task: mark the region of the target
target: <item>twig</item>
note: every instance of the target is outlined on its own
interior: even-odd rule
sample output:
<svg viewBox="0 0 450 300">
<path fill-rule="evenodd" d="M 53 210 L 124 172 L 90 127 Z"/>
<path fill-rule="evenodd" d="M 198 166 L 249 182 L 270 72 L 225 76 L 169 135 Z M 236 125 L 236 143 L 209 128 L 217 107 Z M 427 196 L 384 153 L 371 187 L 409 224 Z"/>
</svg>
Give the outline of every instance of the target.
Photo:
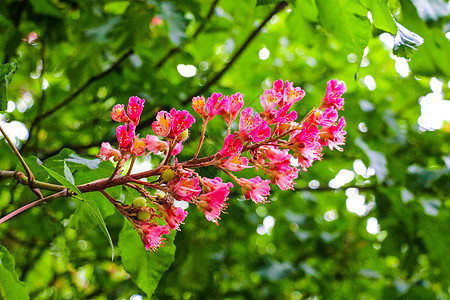
<svg viewBox="0 0 450 300">
<path fill-rule="evenodd" d="M 183 101 L 183 104 L 187 104 L 192 98 L 205 92 L 213 85 L 223 76 L 239 57 L 250 44 L 270 19 L 276 14 L 287 6 L 289 4 L 285 1 L 282 1 L 275 6 L 273 10 L 269 13 L 263 21 L 247 38 L 241 46 L 235 53 L 230 60 L 224 67 L 220 72 L 219 72 L 206 84 L 189 97 Z"/>
<path fill-rule="evenodd" d="M 208 122 L 207 120 L 203 119 L 202 130 L 200 139 L 199 144 L 195 153 L 194 157 L 193 157 L 194 159 L 197 158 L 201 148 L 202 147 L 205 136 L 206 127 Z"/>
<path fill-rule="evenodd" d="M 27 177 L 23 172 L 19 171 L 8 171 L 0 170 L 0 178 L 3 177 L 12 177 L 22 184 L 27 185 L 31 188 L 36 188 L 54 191 L 60 191 L 65 189 L 65 187 L 61 185 L 57 185 L 49 183 L 36 180 L 29 182 Z"/>
<path fill-rule="evenodd" d="M 25 170 L 27 174 L 28 178 L 28 182 L 29 184 L 33 182 L 35 178 L 30 169 L 21 155 L 15 146 L 5 132 L 1 126 L 0 124 L 0 130 L 6 140 L 15 154 L 18 158 Z"/>
<path fill-rule="evenodd" d="M 8 214 L 0 219 L 0 224 L 25 211 L 33 207 L 41 204 L 49 200 L 61 197 L 67 196 L 67 189 L 64 190 L 48 196 L 46 197 L 32 202 L 19 208 Z"/>
</svg>

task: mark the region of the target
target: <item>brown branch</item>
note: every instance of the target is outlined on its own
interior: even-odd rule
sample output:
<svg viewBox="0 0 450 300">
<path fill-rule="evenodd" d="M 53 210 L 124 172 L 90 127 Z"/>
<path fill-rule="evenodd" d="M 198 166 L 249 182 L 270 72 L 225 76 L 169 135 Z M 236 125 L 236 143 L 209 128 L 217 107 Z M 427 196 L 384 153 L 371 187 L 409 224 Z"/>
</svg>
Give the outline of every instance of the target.
<svg viewBox="0 0 450 300">
<path fill-rule="evenodd" d="M 57 185 L 40 181 L 34 179 L 31 183 L 28 179 L 28 178 L 23 172 L 19 171 L 8 171 L 0 170 L 0 178 L 3 177 L 11 177 L 18 181 L 20 183 L 29 186 L 31 189 L 36 188 L 48 190 L 53 191 L 60 191 L 65 189 L 65 187 L 60 185 Z"/>
<path fill-rule="evenodd" d="M 289 4 L 285 1 L 282 1 L 275 6 L 273 10 L 269 13 L 263 21 L 247 38 L 241 46 L 235 53 L 227 64 L 206 84 L 199 89 L 193 94 L 189 97 L 183 101 L 183 104 L 187 104 L 192 98 L 205 92 L 221 78 L 235 62 L 240 56 L 244 51 L 251 43 L 270 19 L 276 14 L 287 6 Z"/>
<path fill-rule="evenodd" d="M 34 176 L 23 158 L 13 143 L 7 135 L 1 126 L 0 125 L 0 130 L 4 137 L 7 142 L 11 148 L 12 150 L 18 158 L 20 162 L 24 168 L 27 174 L 28 178 L 27 177 L 28 183 L 32 183 L 34 180 Z"/>
<path fill-rule="evenodd" d="M 35 206 L 42 204 L 47 201 L 53 199 L 60 197 L 64 197 L 67 196 L 67 189 L 64 190 L 48 196 L 44 198 L 37 200 L 34 201 L 17 209 L 10 213 L 0 219 L 0 224 L 25 211 Z"/>
<path fill-rule="evenodd" d="M 219 1 L 220 0 L 214 0 L 210 7 L 210 8 L 207 15 L 204 19 L 191 38 L 186 40 L 186 42 L 183 43 L 179 46 L 171 49 L 155 64 L 154 68 L 156 69 L 160 69 L 170 58 L 182 50 L 180 49 L 187 44 L 187 41 L 191 42 L 199 35 L 204 28 L 207 22 L 211 18 L 216 7 Z"/>
</svg>

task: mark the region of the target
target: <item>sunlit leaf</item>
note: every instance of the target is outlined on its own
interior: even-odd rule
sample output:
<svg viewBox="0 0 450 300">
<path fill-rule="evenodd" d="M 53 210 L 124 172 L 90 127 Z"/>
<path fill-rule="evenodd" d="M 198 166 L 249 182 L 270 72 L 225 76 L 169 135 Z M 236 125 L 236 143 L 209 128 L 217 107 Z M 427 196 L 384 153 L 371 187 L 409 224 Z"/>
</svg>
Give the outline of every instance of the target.
<svg viewBox="0 0 450 300">
<path fill-rule="evenodd" d="M 394 45 L 393 52 L 396 56 L 408 58 L 408 60 L 412 56 L 419 46 L 424 43 L 424 39 L 420 36 L 404 27 L 400 23 L 396 22 L 398 29 L 397 34 L 394 41 Z"/>
</svg>

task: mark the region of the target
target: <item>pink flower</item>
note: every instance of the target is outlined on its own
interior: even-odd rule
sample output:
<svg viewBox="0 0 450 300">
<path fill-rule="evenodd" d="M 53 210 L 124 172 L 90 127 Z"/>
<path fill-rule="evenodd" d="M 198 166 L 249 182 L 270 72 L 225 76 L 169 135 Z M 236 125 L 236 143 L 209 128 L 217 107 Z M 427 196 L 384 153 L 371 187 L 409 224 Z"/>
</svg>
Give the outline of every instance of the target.
<svg viewBox="0 0 450 300">
<path fill-rule="evenodd" d="M 182 142 L 180 142 L 176 144 L 173 149 L 171 155 L 174 156 L 175 156 L 180 153 L 183 149 L 183 147 Z"/>
<path fill-rule="evenodd" d="M 116 161 L 120 158 L 121 154 L 120 151 L 111 147 L 110 143 L 106 142 L 103 142 L 101 146 L 99 157 L 101 157 L 102 160 L 108 160 L 112 157 L 114 157 L 115 162 Z"/>
<path fill-rule="evenodd" d="M 203 96 L 197 96 L 192 99 L 192 106 L 195 112 L 197 112 L 203 119 L 206 115 L 206 107 L 205 100 Z"/>
<path fill-rule="evenodd" d="M 159 136 L 165 137 L 169 135 L 171 127 L 172 121 L 172 117 L 168 112 L 164 111 L 161 111 L 157 113 L 157 118 L 156 116 L 157 121 L 152 122 L 152 128 L 155 134 Z"/>
<path fill-rule="evenodd" d="M 129 125 L 129 129 L 127 132 L 127 124 L 122 125 L 117 127 L 116 132 L 120 148 L 126 148 L 130 145 L 134 138 L 135 134 L 135 127 L 132 122 Z"/>
<path fill-rule="evenodd" d="M 164 209 L 162 212 L 165 220 L 170 229 L 178 229 L 180 225 L 184 220 L 188 213 L 188 212 L 184 210 L 180 207 L 176 207 L 170 204 L 171 205 L 163 205 Z"/>
<path fill-rule="evenodd" d="M 234 135 L 230 134 L 225 138 L 223 148 L 217 153 L 222 157 L 228 157 L 241 152 L 243 148 L 243 146 L 242 141 Z"/>
<path fill-rule="evenodd" d="M 114 106 L 111 113 L 111 116 L 114 121 L 120 122 L 127 123 L 130 121 L 128 117 L 125 112 L 124 105 L 122 104 L 118 104 Z"/>
<path fill-rule="evenodd" d="M 223 102 L 223 107 L 221 111 L 220 112 L 221 115 L 227 123 L 230 123 L 235 120 L 240 110 L 243 106 L 244 104 L 243 95 L 239 93 L 235 93 L 234 95 L 230 96 L 225 96 Z"/>
<path fill-rule="evenodd" d="M 317 126 L 311 126 L 307 123 L 305 123 L 302 129 L 297 131 L 292 134 L 290 142 L 293 145 L 290 147 L 294 153 L 294 157 L 298 159 L 298 162 L 304 171 L 312 165 L 313 161 L 321 159 L 322 155 L 322 146 L 318 139 L 319 130 L 318 130 Z"/>
<path fill-rule="evenodd" d="M 238 135 L 245 141 L 255 142 L 259 142 L 270 136 L 270 128 L 265 120 L 262 120 L 257 112 L 253 117 L 253 108 L 247 107 L 241 112 L 241 116 L 240 118 Z"/>
<path fill-rule="evenodd" d="M 344 100 L 345 99 L 341 98 L 342 94 L 346 92 L 346 87 L 344 82 L 340 82 L 340 83 L 335 79 L 328 81 L 327 86 L 326 94 L 323 99 L 322 101 L 321 108 L 333 107 L 338 110 L 343 110 Z"/>
<path fill-rule="evenodd" d="M 144 154 L 146 147 L 146 139 L 144 138 L 140 138 L 142 139 L 135 139 L 134 142 L 132 149 L 132 154 L 138 156 L 140 156 Z"/>
<path fill-rule="evenodd" d="M 279 108 L 281 106 L 289 105 L 290 106 L 295 103 L 301 100 L 305 95 L 305 91 L 303 90 L 299 87 L 293 87 L 293 83 L 286 81 L 285 87 L 284 90 L 283 101 L 279 104 Z"/>
<path fill-rule="evenodd" d="M 276 89 L 266 89 L 263 94 L 263 95 L 260 96 L 260 101 L 262 107 L 263 107 L 266 117 L 272 111 L 276 109 L 277 105 L 282 101 L 282 93 L 279 91 L 274 90 Z M 281 83 L 282 85 L 282 81 L 280 79 Z"/>
<path fill-rule="evenodd" d="M 294 167 L 284 165 L 280 165 L 278 166 L 272 166 L 272 168 L 266 169 L 264 170 L 270 177 L 275 184 L 282 190 L 286 190 L 290 189 L 293 190 L 293 186 L 294 184 L 293 180 L 297 178 L 298 176 L 298 169 Z"/>
<path fill-rule="evenodd" d="M 222 97 L 222 93 L 213 93 L 207 100 L 206 105 L 208 117 L 208 121 L 209 120 L 213 119 L 215 115 L 220 114 L 221 110 L 226 107 L 226 103 L 227 99 L 222 99 L 221 101 L 220 97 Z"/>
<path fill-rule="evenodd" d="M 144 99 L 141 99 L 135 96 L 133 96 L 129 98 L 129 102 L 127 108 L 128 115 L 130 119 L 134 124 L 136 127 L 139 123 L 140 117 L 143 110 L 144 105 L 145 101 Z"/>
<path fill-rule="evenodd" d="M 234 186 L 230 183 L 223 183 L 221 178 L 217 177 L 213 179 L 202 177 L 201 180 L 203 187 L 204 192 L 199 197 L 199 201 L 198 206 L 204 210 L 206 219 L 217 224 L 217 220 L 220 219 L 219 215 L 227 206 L 225 202 L 230 192 L 230 188 Z"/>
<path fill-rule="evenodd" d="M 332 150 L 334 148 L 340 151 L 344 151 L 343 150 L 339 145 L 343 145 L 345 142 L 345 137 L 346 131 L 342 129 L 345 127 L 345 118 L 341 117 L 337 125 L 331 125 L 326 127 L 322 127 L 320 133 L 320 141 L 323 146 L 327 146 Z"/>
<path fill-rule="evenodd" d="M 148 151 L 155 154 L 159 152 L 164 152 L 168 151 L 168 143 L 165 141 L 161 141 L 157 136 L 151 135 L 147 135 L 146 138 L 146 142 L 145 140 L 146 146 Z"/>
<path fill-rule="evenodd" d="M 276 111 L 274 111 L 274 116 L 272 122 L 269 123 L 286 123 L 295 121 L 295 120 L 297 117 L 297 113 L 296 111 L 292 111 L 288 113 L 288 109 L 289 109 L 291 105 L 289 104 L 285 104 L 280 110 Z"/>
<path fill-rule="evenodd" d="M 231 171 L 240 171 L 244 169 L 245 168 L 249 168 L 252 166 L 248 166 L 249 161 L 248 158 L 244 157 L 240 157 L 240 155 L 239 154 L 235 154 L 228 159 L 224 161 L 221 161 L 222 165 L 227 169 Z"/>
<path fill-rule="evenodd" d="M 241 188 L 244 195 L 246 199 L 252 199 L 256 203 L 263 203 L 267 202 L 267 197 L 263 197 L 270 194 L 270 185 L 269 187 L 270 180 L 263 180 L 258 176 L 255 178 L 248 179 L 242 178 L 238 178 L 237 181 Z"/>
<path fill-rule="evenodd" d="M 159 226 L 155 223 L 149 223 L 145 222 L 138 230 L 141 235 L 141 238 L 145 245 L 146 250 L 153 251 L 160 247 L 164 244 L 163 240 L 166 238 L 161 238 L 162 234 L 170 234 L 169 227 L 165 225 L 163 226 Z"/>
<path fill-rule="evenodd" d="M 182 133 L 182 132 L 191 127 L 191 125 L 195 122 L 195 118 L 187 111 L 185 110 L 181 111 L 177 111 L 174 107 L 170 112 L 172 122 L 170 136 L 175 137 L 176 137 Z"/>
<path fill-rule="evenodd" d="M 174 198 L 180 201 L 185 201 L 192 202 L 196 198 L 197 198 L 201 191 L 198 178 L 194 177 L 189 177 L 186 175 L 179 178 L 175 178 L 167 183 L 168 186 Z"/>
</svg>

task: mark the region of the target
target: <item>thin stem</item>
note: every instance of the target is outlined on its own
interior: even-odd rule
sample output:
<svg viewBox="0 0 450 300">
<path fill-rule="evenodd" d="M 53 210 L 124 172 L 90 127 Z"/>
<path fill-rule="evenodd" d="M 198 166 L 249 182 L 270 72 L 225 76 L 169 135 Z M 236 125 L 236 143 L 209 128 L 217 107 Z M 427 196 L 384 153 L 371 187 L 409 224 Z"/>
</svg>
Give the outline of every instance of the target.
<svg viewBox="0 0 450 300">
<path fill-rule="evenodd" d="M 22 172 L 20 171 L 8 171 L 0 170 L 0 177 L 12 177 L 22 184 L 27 185 L 31 188 L 37 188 L 54 191 L 60 191 L 65 189 L 65 187 L 61 185 L 52 184 L 36 180 L 35 180 L 30 183 L 27 176 Z"/>
<path fill-rule="evenodd" d="M 208 121 L 204 119 L 203 118 L 202 130 L 200 139 L 199 144 L 195 153 L 194 157 L 193 157 L 194 159 L 197 158 L 201 148 L 204 141 L 205 136 L 206 128 Z"/>
<path fill-rule="evenodd" d="M 136 159 L 136 156 L 133 155 L 132 160 L 131 160 L 129 169 L 127 173 L 127 175 L 130 175 Z"/>
<path fill-rule="evenodd" d="M 18 158 L 25 170 L 27 174 L 28 178 L 28 183 L 29 183 L 33 182 L 35 178 L 30 169 L 21 155 L 13 143 L 7 135 L 1 126 L 0 125 L 0 130 L 10 146 L 13 151 Z"/>
<path fill-rule="evenodd" d="M 120 159 L 117 163 L 115 168 L 113 172 L 109 178 L 108 181 L 110 181 L 116 176 L 119 171 L 121 167 L 122 158 L 120 158 Z"/>
<path fill-rule="evenodd" d="M 0 224 L 1 224 L 15 216 L 33 207 L 41 204 L 49 200 L 61 197 L 67 196 L 67 189 L 64 190 L 48 196 L 46 197 L 32 202 L 19 208 L 8 214 L 0 219 Z"/>
</svg>

